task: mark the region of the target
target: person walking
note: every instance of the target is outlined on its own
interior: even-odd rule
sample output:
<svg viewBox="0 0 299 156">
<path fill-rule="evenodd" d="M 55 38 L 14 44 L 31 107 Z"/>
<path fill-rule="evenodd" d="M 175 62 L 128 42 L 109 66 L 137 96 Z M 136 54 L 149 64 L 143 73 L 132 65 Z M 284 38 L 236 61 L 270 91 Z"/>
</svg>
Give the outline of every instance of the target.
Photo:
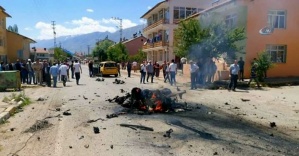
<svg viewBox="0 0 299 156">
<path fill-rule="evenodd" d="M 163 75 L 164 81 L 165 79 L 166 74 L 167 64 L 165 60 L 162 65 L 162 69 Z"/>
<path fill-rule="evenodd" d="M 137 62 L 135 61 L 134 60 L 132 64 L 133 68 L 135 74 L 137 71 Z"/>
<path fill-rule="evenodd" d="M 45 82 L 48 87 L 51 87 L 51 80 L 50 67 L 51 67 L 47 61 L 44 61 L 44 66 L 43 71 L 44 69 L 44 74 Z"/>
<path fill-rule="evenodd" d="M 78 61 L 79 60 L 75 60 L 75 64 L 74 62 L 73 67 L 75 69 L 73 69 L 75 76 L 76 80 L 76 84 L 79 85 L 80 73 L 81 72 L 82 74 L 82 70 L 81 65 Z"/>
<path fill-rule="evenodd" d="M 28 79 L 28 72 L 26 68 L 26 61 L 24 60 L 21 64 L 21 74 L 22 82 L 23 84 L 27 83 Z"/>
<path fill-rule="evenodd" d="M 160 70 L 160 66 L 158 62 L 156 62 L 154 66 L 154 72 L 156 77 L 158 78 L 159 76 Z"/>
<path fill-rule="evenodd" d="M 94 73 L 93 75 L 93 61 L 89 61 L 88 65 L 89 69 L 89 76 L 92 77 L 93 77 Z"/>
<path fill-rule="evenodd" d="M 230 68 L 230 79 L 231 77 L 228 90 L 230 91 L 232 89 L 234 92 L 237 86 L 238 74 L 240 69 L 238 63 L 236 59 L 234 62 L 235 63 L 231 65 Z"/>
<path fill-rule="evenodd" d="M 70 65 L 71 73 L 71 78 L 74 79 L 74 61 L 72 60 Z"/>
<path fill-rule="evenodd" d="M 164 83 L 168 82 L 167 81 L 167 79 L 170 83 L 169 72 L 169 67 L 170 63 L 168 62 L 167 62 L 165 70 L 165 74 Z"/>
<path fill-rule="evenodd" d="M 191 91 L 193 89 L 197 89 L 196 85 L 196 81 L 197 73 L 199 69 L 199 68 L 191 59 L 190 63 L 190 67 L 191 79 Z"/>
<path fill-rule="evenodd" d="M 42 61 L 38 59 L 35 63 L 33 63 L 32 67 L 34 71 L 36 79 L 35 77 L 36 82 L 35 80 L 34 84 L 38 84 L 38 82 L 41 86 L 43 81 L 42 78 L 42 74 L 43 64 L 39 61 Z"/>
<path fill-rule="evenodd" d="M 170 80 L 170 84 L 173 85 L 173 83 L 176 87 L 176 77 L 177 69 L 177 65 L 174 60 L 173 58 L 169 66 Z"/>
<path fill-rule="evenodd" d="M 154 73 L 154 68 L 152 64 L 151 65 L 151 61 L 150 60 L 146 66 L 147 76 L 147 83 L 149 79 L 150 76 L 151 78 L 151 83 L 153 83 Z"/>
<path fill-rule="evenodd" d="M 59 69 L 57 64 L 56 63 L 55 61 L 51 67 L 50 66 L 50 71 L 49 72 L 51 75 L 53 79 L 53 87 L 56 88 L 57 86 L 57 80 L 59 73 Z"/>
<path fill-rule="evenodd" d="M 131 65 L 130 61 L 127 62 L 127 67 L 128 77 L 131 77 L 132 63 Z"/>
<path fill-rule="evenodd" d="M 117 63 L 118 75 L 121 76 L 120 68 L 121 69 L 120 63 Z"/>
<path fill-rule="evenodd" d="M 250 84 L 252 81 L 253 79 L 257 84 L 258 88 L 260 88 L 261 87 L 259 82 L 257 78 L 257 72 L 256 74 L 258 65 L 257 63 L 254 63 L 251 68 L 251 72 L 250 79 L 248 83 L 248 86 L 250 86 Z"/>
<path fill-rule="evenodd" d="M 28 59 L 28 61 L 26 65 L 26 68 L 28 72 L 28 79 L 27 83 L 30 84 L 33 82 L 34 84 L 35 82 L 35 75 L 34 71 L 32 67 L 32 64 L 31 59 Z"/>
<path fill-rule="evenodd" d="M 140 70 L 141 76 L 140 81 L 140 85 L 141 83 L 145 84 L 145 81 L 146 69 L 144 62 L 143 64 L 141 64 Z"/>
<path fill-rule="evenodd" d="M 239 81 L 244 81 L 244 66 L 245 62 L 244 62 L 242 57 L 240 57 L 240 61 L 239 59 L 238 64 L 240 69 L 239 74 Z"/>
<path fill-rule="evenodd" d="M 68 68 L 66 60 L 60 67 L 59 70 L 60 76 L 61 74 L 61 80 L 63 81 L 63 85 L 65 88 L 67 79 L 67 74 Z"/>
</svg>

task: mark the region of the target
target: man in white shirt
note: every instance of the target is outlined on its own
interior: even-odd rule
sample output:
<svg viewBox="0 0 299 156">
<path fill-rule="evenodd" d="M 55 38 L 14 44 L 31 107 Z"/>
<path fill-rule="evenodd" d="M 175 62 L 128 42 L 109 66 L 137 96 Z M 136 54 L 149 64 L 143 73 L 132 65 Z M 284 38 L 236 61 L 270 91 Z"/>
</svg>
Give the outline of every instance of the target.
<svg viewBox="0 0 299 156">
<path fill-rule="evenodd" d="M 177 72 L 177 65 L 174 61 L 174 59 L 172 59 L 171 64 L 169 66 L 170 80 L 170 84 L 173 85 L 173 83 L 176 87 L 176 81 L 175 77 Z"/>
<path fill-rule="evenodd" d="M 66 64 L 68 63 L 66 62 L 60 66 L 59 70 L 60 76 L 61 74 L 61 79 L 63 82 L 63 86 L 66 86 L 67 77 L 68 71 L 68 66 Z"/>
<path fill-rule="evenodd" d="M 75 62 L 73 66 L 76 80 L 77 85 L 79 85 L 80 74 L 80 70 L 82 74 L 82 70 L 81 65 L 78 61 L 79 60 L 75 60 Z"/>
<path fill-rule="evenodd" d="M 137 62 L 135 60 L 132 64 L 134 72 L 135 73 L 136 73 L 137 67 Z"/>
</svg>

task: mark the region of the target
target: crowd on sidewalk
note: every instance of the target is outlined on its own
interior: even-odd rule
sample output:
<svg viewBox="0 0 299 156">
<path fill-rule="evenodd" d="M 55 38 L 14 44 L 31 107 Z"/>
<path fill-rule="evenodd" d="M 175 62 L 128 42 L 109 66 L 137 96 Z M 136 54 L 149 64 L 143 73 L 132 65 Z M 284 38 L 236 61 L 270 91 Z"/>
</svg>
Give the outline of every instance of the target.
<svg viewBox="0 0 299 156">
<path fill-rule="evenodd" d="M 31 61 L 31 59 L 26 60 L 28 61 L 25 60 L 21 62 L 18 60 L 14 63 L 9 63 L 5 65 L 2 61 L 0 67 L 0 72 L 5 71 L 19 71 L 20 75 L 20 80 L 22 84 L 30 84 L 28 85 L 35 84 L 44 85 L 44 84 L 51 88 L 52 84 L 52 79 L 53 81 L 53 87 L 57 87 L 57 82 L 58 82 L 62 81 L 64 86 L 66 86 L 66 82 L 71 80 L 70 79 L 70 75 L 72 79 L 76 79 L 76 84 L 79 85 L 80 73 L 81 72 L 82 74 L 82 70 L 81 65 L 78 60 L 70 60 L 68 59 L 64 61 L 60 62 L 61 61 L 51 63 L 46 60 L 41 61 L 43 60 L 38 59 L 34 62 Z"/>
</svg>

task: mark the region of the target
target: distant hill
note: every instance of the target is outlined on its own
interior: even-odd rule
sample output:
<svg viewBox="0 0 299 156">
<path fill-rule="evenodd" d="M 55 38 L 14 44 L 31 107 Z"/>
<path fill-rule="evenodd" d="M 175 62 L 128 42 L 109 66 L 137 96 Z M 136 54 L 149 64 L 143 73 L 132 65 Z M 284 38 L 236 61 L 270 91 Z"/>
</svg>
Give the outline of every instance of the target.
<svg viewBox="0 0 299 156">
<path fill-rule="evenodd" d="M 72 52 L 80 52 L 87 53 L 88 51 L 88 44 L 90 47 L 90 53 L 94 47 L 97 40 L 101 40 L 106 38 L 108 35 L 108 39 L 113 40 L 111 41 L 119 42 L 120 38 L 120 33 L 121 32 L 117 31 L 113 33 L 107 32 L 95 32 L 87 34 L 80 35 L 74 36 L 64 36 L 56 38 L 56 43 L 58 47 L 61 43 L 61 47 L 66 49 Z M 123 29 L 123 35 L 121 35 L 127 39 L 130 39 L 134 36 L 132 35 L 139 32 L 139 31 L 143 32 L 143 25 L 139 25 L 134 27 Z M 54 44 L 54 40 L 52 39 L 48 39 L 50 40 L 36 40 L 36 42 L 33 46 L 41 48 L 53 48 Z"/>
</svg>

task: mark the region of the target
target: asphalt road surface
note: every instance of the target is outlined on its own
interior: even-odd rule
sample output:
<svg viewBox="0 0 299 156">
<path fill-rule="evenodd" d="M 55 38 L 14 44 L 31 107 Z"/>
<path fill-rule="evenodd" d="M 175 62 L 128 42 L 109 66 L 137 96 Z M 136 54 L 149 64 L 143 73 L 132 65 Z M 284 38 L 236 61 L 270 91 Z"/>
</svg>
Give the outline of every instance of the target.
<svg viewBox="0 0 299 156">
<path fill-rule="evenodd" d="M 10 118 L 8 122 L 0 126 L 0 155 L 3 156 L 9 155 L 32 156 L 137 156 L 144 155 L 149 156 L 168 155 L 172 156 L 225 155 L 298 155 L 299 151 L 298 146 L 299 142 L 291 138 L 278 133 L 274 130 L 245 121 L 220 111 L 213 110 L 207 106 L 197 103 L 188 103 L 195 108 L 188 112 L 167 113 L 157 113 L 149 115 L 127 114 L 120 115 L 115 118 L 107 119 L 105 115 L 118 112 L 122 109 L 119 105 L 105 101 L 109 98 L 113 98 L 117 95 L 123 95 L 120 90 L 130 91 L 134 87 L 157 89 L 168 87 L 172 90 L 177 89 L 156 81 L 154 84 L 139 84 L 139 78 L 133 75 L 130 79 L 124 76 L 118 78 L 125 81 L 125 84 L 113 84 L 115 77 L 105 77 L 103 82 L 95 81 L 95 78 L 88 77 L 87 67 L 83 65 L 83 73 L 81 76 L 80 85 L 77 85 L 74 79 L 67 83 L 67 87 L 63 87 L 61 82 L 57 88 L 41 87 L 25 89 L 25 94 L 30 97 L 34 103 L 25 107 L 23 111 L 16 114 Z M 141 125 L 154 128 L 154 131 L 148 131 L 120 126 L 120 124 L 126 124 Z M 173 130 L 169 137 L 163 137 L 169 129 Z M 94 127 L 99 127 L 99 133 L 94 133 Z M 86 121 L 98 119 L 98 121 L 90 123 Z M 39 98 L 44 98 L 44 101 L 35 101 Z M 62 115 L 66 111 L 68 115 Z M 188 102 L 188 98 L 183 100 Z"/>
</svg>

